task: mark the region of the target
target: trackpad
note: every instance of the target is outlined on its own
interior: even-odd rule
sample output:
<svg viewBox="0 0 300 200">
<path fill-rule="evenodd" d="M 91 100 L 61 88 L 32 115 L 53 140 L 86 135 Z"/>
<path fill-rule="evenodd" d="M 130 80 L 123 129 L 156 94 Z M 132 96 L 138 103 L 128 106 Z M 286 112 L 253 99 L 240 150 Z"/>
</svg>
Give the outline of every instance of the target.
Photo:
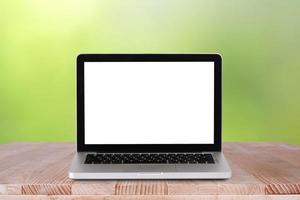
<svg viewBox="0 0 300 200">
<path fill-rule="evenodd" d="M 144 172 L 176 172 L 176 168 L 175 165 L 166 165 L 160 164 L 158 165 L 154 164 L 152 165 L 140 165 L 139 170 L 139 171 Z"/>
</svg>

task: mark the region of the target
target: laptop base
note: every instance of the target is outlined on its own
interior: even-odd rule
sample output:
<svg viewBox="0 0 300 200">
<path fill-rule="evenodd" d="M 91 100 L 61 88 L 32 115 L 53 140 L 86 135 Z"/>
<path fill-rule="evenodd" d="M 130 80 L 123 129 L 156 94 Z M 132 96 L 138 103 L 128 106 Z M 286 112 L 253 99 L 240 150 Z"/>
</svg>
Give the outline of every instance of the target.
<svg viewBox="0 0 300 200">
<path fill-rule="evenodd" d="M 229 166 L 222 152 L 208 152 L 212 153 L 215 161 L 215 163 L 211 164 L 143 164 L 84 164 L 87 153 L 84 152 L 76 153 L 69 172 L 69 177 L 72 179 L 227 179 L 231 177 L 231 171 Z"/>
</svg>

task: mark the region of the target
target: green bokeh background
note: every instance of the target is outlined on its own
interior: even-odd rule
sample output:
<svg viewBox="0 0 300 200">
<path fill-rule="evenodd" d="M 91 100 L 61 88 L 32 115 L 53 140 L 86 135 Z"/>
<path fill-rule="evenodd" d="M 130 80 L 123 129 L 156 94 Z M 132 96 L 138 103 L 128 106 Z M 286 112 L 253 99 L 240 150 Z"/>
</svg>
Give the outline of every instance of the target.
<svg viewBox="0 0 300 200">
<path fill-rule="evenodd" d="M 0 1 L 1 16 L 0 22 L 0 143 L 16 141 L 75 141 L 75 58 L 80 53 L 202 53 L 217 52 L 223 55 L 224 78 L 223 113 L 223 137 L 225 141 L 282 141 L 300 144 L 300 95 L 299 91 L 300 63 L 299 55 L 300 49 L 300 0 L 283 1 L 279 0 L 149 0 L 90 0 L 86 1 L 72 0 L 57 1 L 47 0 Z"/>
</svg>

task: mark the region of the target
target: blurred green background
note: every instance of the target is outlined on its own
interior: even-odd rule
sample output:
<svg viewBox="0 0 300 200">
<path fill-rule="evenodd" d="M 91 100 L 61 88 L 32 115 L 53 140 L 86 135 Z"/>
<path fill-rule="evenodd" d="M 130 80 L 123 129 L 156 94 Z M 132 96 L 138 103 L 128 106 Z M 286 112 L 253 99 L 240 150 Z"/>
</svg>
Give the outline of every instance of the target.
<svg viewBox="0 0 300 200">
<path fill-rule="evenodd" d="M 300 144 L 300 95 L 299 91 L 300 65 L 299 53 L 300 49 L 300 0 L 283 1 L 279 0 L 159 0 L 90 0 L 86 1 L 72 0 L 59 1 L 45 0 L 29 0 L 15 1 L 0 1 L 1 16 L 0 22 L 0 143 L 16 141 L 75 141 L 75 59 L 78 53 L 198 53 L 217 52 L 223 54 L 224 78 L 223 119 L 223 137 L 225 141 L 282 141 Z"/>
</svg>

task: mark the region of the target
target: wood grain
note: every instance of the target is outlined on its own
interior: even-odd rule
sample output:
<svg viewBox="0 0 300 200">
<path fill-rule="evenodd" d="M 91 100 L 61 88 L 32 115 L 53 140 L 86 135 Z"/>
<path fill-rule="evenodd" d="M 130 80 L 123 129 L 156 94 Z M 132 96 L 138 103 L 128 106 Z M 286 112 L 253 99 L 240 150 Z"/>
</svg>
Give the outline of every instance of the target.
<svg viewBox="0 0 300 200">
<path fill-rule="evenodd" d="M 4 144 L 0 145 L 0 199 L 13 199 L 14 195 L 22 195 L 22 199 L 83 199 L 110 199 L 127 198 L 137 196 L 143 199 L 198 199 L 202 194 L 201 199 L 217 199 L 221 198 L 230 199 L 275 199 L 277 194 L 285 194 L 285 199 L 299 199 L 300 191 L 300 147 L 282 143 L 259 143 L 226 143 L 223 145 L 224 153 L 232 168 L 233 176 L 230 180 L 117 180 L 95 181 L 74 181 L 68 178 L 68 169 L 75 152 L 75 145 L 70 143 L 18 143 Z"/>
<path fill-rule="evenodd" d="M 48 195 L 25 195 L 21 196 L 11 195 L 0 195 L 0 200 L 57 200 L 121 200 L 119 199 L 128 200 L 299 200 L 300 196 L 296 195 L 286 195 L 282 196 L 278 195 L 200 195 L 202 196 L 196 195 L 180 195 L 176 196 L 168 195 L 169 196 L 163 195 L 142 195 L 136 196 L 124 195 L 120 196 L 106 195 L 52 195 L 54 196 Z"/>
</svg>

